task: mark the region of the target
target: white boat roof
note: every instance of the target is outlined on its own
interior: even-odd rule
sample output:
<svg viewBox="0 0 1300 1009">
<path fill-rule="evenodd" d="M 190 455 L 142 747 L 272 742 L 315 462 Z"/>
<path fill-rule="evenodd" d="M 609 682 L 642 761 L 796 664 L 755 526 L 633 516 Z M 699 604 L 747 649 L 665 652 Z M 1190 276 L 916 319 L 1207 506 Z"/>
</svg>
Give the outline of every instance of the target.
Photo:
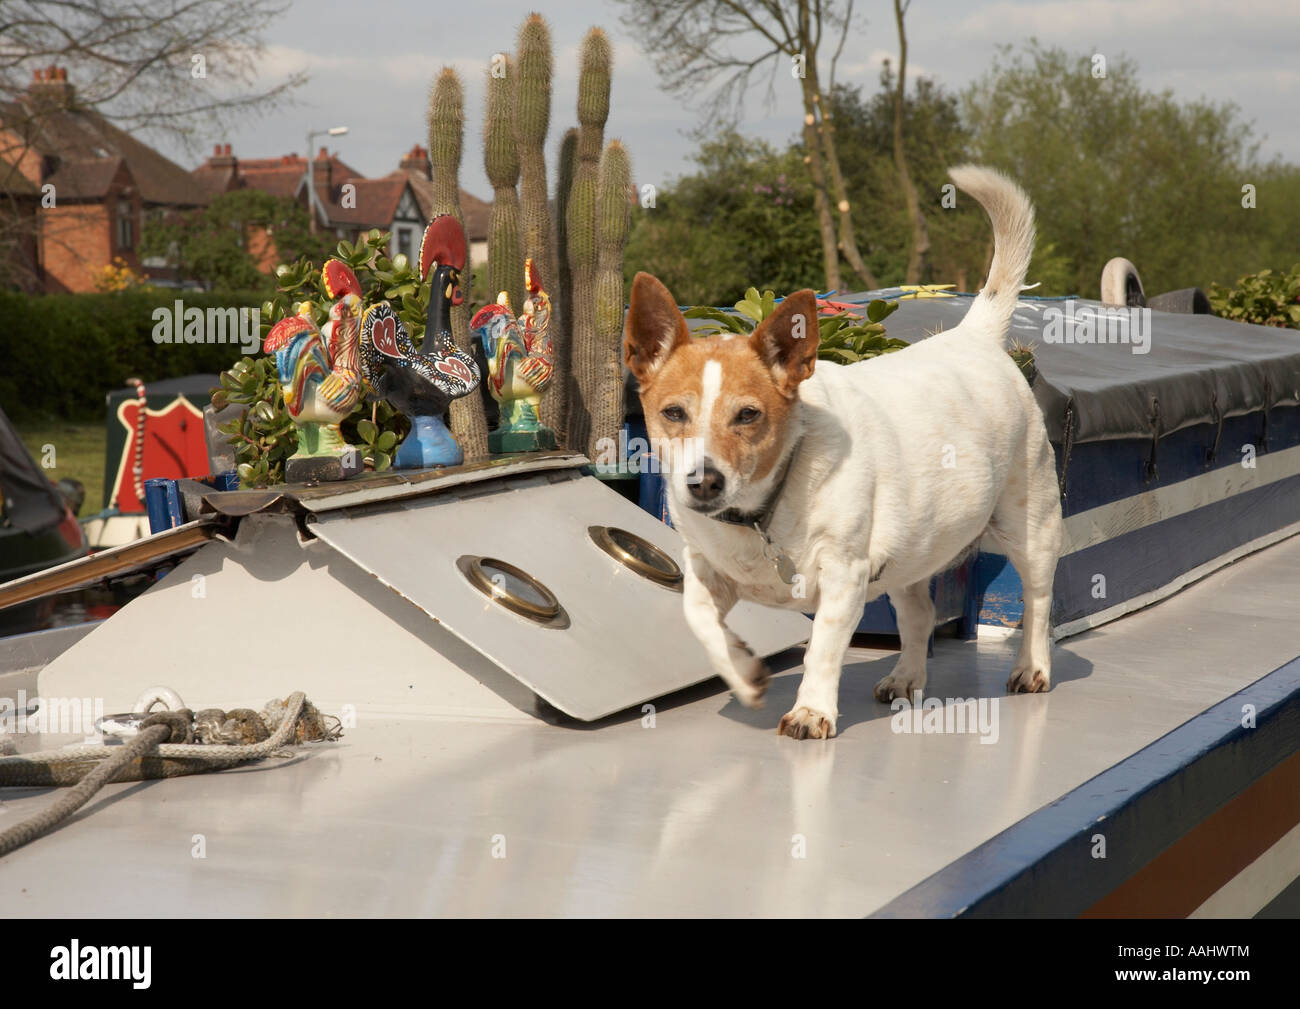
<svg viewBox="0 0 1300 1009">
<path fill-rule="evenodd" d="M 1293 658 L 1300 650 L 1294 595 L 1300 536 L 1229 565 L 1162 603 L 1056 645 L 1053 689 L 1044 695 L 1004 695 L 1015 638 L 937 639 L 927 696 L 997 700 L 998 742 L 986 745 L 978 734 L 905 735 L 892 730 L 890 709 L 872 700 L 871 687 L 893 665 L 893 651 L 854 648 L 842 681 L 838 738 L 797 742 L 774 732 L 799 683 L 798 653 L 786 652 L 763 711 L 745 711 L 713 680 L 654 701 L 653 726 L 640 707 L 587 724 L 529 714 L 475 678 L 485 663 L 410 604 L 375 611 L 389 629 L 382 663 L 367 667 L 341 613 L 332 615 L 338 634 L 237 644 L 238 625 L 196 636 L 162 668 L 133 622 L 120 619 L 156 594 L 177 603 L 189 580 L 173 576 L 44 666 L 35 643 L 11 643 L 33 663 L 0 679 L 3 694 L 18 684 L 71 697 L 104 684 L 109 705 L 154 682 L 171 683 L 191 705 L 252 706 L 301 688 L 327 712 L 351 702 L 359 718 L 338 743 L 310 745 L 297 757 L 204 776 L 110 786 L 63 827 L 0 861 L 0 902 L 12 916 L 574 915 L 853 916 L 873 913 L 975 847 Z M 50 789 L 5 789 L 0 827 L 37 812 L 55 798 Z M 369 577 L 330 558 L 306 558 L 301 573 L 360 585 Z M 214 543 L 186 564 L 230 564 Z M 612 634 L 609 662 L 618 663 L 618 636 Z M 206 858 L 195 858 L 196 835 L 202 835 Z M 296 611 L 286 603 L 285 625 L 294 626 Z"/>
</svg>

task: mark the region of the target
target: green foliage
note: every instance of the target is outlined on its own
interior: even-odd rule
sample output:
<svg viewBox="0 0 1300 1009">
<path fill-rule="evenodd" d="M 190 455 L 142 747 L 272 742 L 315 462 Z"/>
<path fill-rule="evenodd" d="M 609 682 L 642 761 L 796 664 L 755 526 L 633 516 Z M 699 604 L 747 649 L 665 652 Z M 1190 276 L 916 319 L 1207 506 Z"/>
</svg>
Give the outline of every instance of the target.
<svg viewBox="0 0 1300 1009">
<path fill-rule="evenodd" d="M 625 257 L 625 280 L 628 284 L 637 269 L 652 272 L 685 304 L 726 304 L 741 298 L 751 284 L 782 291 L 816 286 L 823 282 L 823 267 L 812 194 L 800 156 L 793 149 L 779 154 L 763 141 L 748 140 L 732 130 L 702 144 L 696 160 L 700 170 L 657 192 L 655 207 L 637 212 Z"/>
<path fill-rule="evenodd" d="M 218 195 L 205 209 L 188 214 L 148 219 L 142 231 L 141 252 L 143 256 L 164 258 L 175 266 L 186 279 L 200 280 L 217 291 L 242 290 L 270 290 L 271 279 L 260 270 L 256 252 L 273 244 L 275 253 L 286 262 L 305 257 L 321 260 L 327 253 L 332 240 L 328 235 L 311 233 L 309 213 L 295 201 L 252 189 L 242 189 Z"/>
<path fill-rule="evenodd" d="M 1227 280 L 1262 265 L 1281 268 L 1294 258 L 1296 232 L 1300 230 L 1300 171 L 1292 166 L 1259 163 L 1251 133 L 1234 106 L 1198 101 L 1179 103 L 1170 93 L 1143 90 L 1135 62 L 1122 57 L 1109 59 L 1105 78 L 1093 78 L 1091 56 L 1029 42 L 1019 51 L 1004 50 L 989 72 L 963 95 L 963 117 L 973 133 L 975 159 L 1004 168 L 1025 187 L 1037 207 L 1040 244 L 1051 244 L 1068 263 L 1068 275 L 1060 285 L 1045 283 L 1038 293 L 1097 295 L 1104 262 L 1119 254 L 1136 263 L 1149 293 Z M 1242 207 L 1242 185 L 1256 185 L 1258 210 Z M 1031 266 L 1029 282 L 1042 279 Z"/>
<path fill-rule="evenodd" d="M 867 305 L 865 322 L 846 312 L 818 316 L 819 338 L 818 358 L 841 364 L 848 364 L 908 347 L 907 342 L 885 336 L 883 320 L 898 309 L 898 303 L 875 299 Z M 687 319 L 708 319 L 710 323 L 693 331 L 698 337 L 727 333 L 747 335 L 777 310 L 774 291 L 766 290 L 761 294 L 752 286 L 735 305 L 735 314 L 709 306 L 700 306 L 688 309 L 684 314 Z"/>
<path fill-rule="evenodd" d="M 969 160 L 999 166 L 1024 186 L 1038 209 L 1038 243 L 1027 277 L 1038 295 L 1097 295 L 1102 266 L 1119 254 L 1136 262 L 1148 293 L 1232 280 L 1263 267 L 1282 272 L 1295 258 L 1295 235 L 1300 232 L 1300 166 L 1259 159 L 1253 135 L 1234 106 L 1176 101 L 1170 93 L 1143 89 L 1135 63 L 1122 57 L 1109 59 L 1106 78 L 1093 78 L 1091 52 L 1076 54 L 1030 41 L 1018 49 L 1004 49 L 986 76 L 957 96 L 924 77 L 909 80 L 903 108 L 904 144 L 931 240 L 923 283 L 944 282 L 977 289 L 993 253 L 988 221 L 975 202 L 957 193 L 945 202 L 946 168 Z M 701 141 L 696 171 L 657 193 L 657 207 L 637 213 L 627 256 L 627 279 L 639 268 L 654 273 L 686 304 L 727 304 L 739 298 L 748 284 L 786 291 L 822 283 L 820 242 L 800 134 L 783 152 L 724 131 Z M 911 230 L 892 155 L 894 73 L 887 65 L 875 90 L 837 85 L 830 96 L 837 149 L 866 264 L 884 287 L 903 282 Z M 1242 206 L 1249 184 L 1256 209 Z"/>
<path fill-rule="evenodd" d="M 295 429 L 284 404 L 275 361 L 269 357 L 256 359 L 245 357 L 220 375 L 220 387 L 212 392 L 212 404 L 218 411 L 233 403 L 247 406 L 240 417 L 218 426 L 233 449 L 242 488 L 283 482 L 285 461 L 297 448 Z"/>
<path fill-rule="evenodd" d="M 138 376 L 149 382 L 196 373 L 217 373 L 227 366 L 238 349 L 230 344 L 154 343 L 154 309 L 172 311 L 174 300 L 182 298 L 187 309 L 258 307 L 260 295 L 243 293 L 221 295 L 154 288 L 136 288 L 109 294 L 30 295 L 0 291 L 0 361 L 0 402 L 15 421 L 55 417 L 69 421 L 104 420 L 106 393 L 121 386 L 129 376 Z"/>
<path fill-rule="evenodd" d="M 213 394 L 212 404 L 219 410 L 232 403 L 246 406 L 241 416 L 221 426 L 235 450 L 242 487 L 255 487 L 284 482 L 284 462 L 297 448 L 296 431 L 285 406 L 274 359 L 268 356 L 254 360 L 246 357 L 221 374 L 221 386 Z M 373 229 L 353 243 L 340 241 L 333 254 L 353 269 L 361 285 L 363 307 L 389 300 L 417 346 L 422 342 L 431 289 L 429 280 L 419 278 L 418 271 L 403 254 L 387 258 L 390 234 Z M 396 447 L 410 430 L 410 421 L 385 402 L 368 403 L 363 400 L 339 426 L 344 439 L 355 445 L 366 463 L 377 472 L 390 467 Z M 277 288 L 273 297 L 261 305 L 262 338 L 278 320 L 297 313 L 306 302 L 318 326 L 326 323 L 331 302 L 319 267 L 305 258 L 293 264 L 281 264 L 276 270 Z"/>
<path fill-rule="evenodd" d="M 1216 283 L 1211 285 L 1208 295 L 1215 313 L 1221 317 L 1238 321 L 1264 325 L 1300 329 L 1300 262 L 1289 271 L 1275 272 L 1269 269 L 1241 277 L 1235 287 L 1222 287 Z"/>
</svg>

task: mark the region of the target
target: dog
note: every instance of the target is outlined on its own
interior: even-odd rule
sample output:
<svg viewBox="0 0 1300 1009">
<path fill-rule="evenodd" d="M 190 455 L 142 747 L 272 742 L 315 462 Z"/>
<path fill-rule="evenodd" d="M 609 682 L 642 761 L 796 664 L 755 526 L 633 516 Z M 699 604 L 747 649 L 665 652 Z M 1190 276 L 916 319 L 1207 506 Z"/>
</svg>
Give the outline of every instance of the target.
<svg viewBox="0 0 1300 1009">
<path fill-rule="evenodd" d="M 792 294 L 750 334 L 694 339 L 668 288 L 644 271 L 634 278 L 624 333 L 624 359 L 637 382 L 649 434 L 664 468 L 671 519 L 683 537 L 683 600 L 686 619 L 717 672 L 744 706 L 761 707 L 771 672 L 723 622 L 738 599 L 815 613 L 795 706 L 780 719 L 778 733 L 797 738 L 829 738 L 836 733 L 838 688 L 844 658 L 867 601 L 888 592 L 897 614 L 902 648 L 895 667 L 874 686 L 876 700 L 910 699 L 926 685 L 926 655 L 935 617 L 929 581 L 988 532 L 1010 559 L 1023 583 L 1023 637 L 1006 688 L 1013 692 L 1040 692 L 1050 688 L 1050 607 L 1063 527 L 1054 460 L 1041 412 L 1024 377 L 1004 346 L 1032 253 L 1035 234 L 1033 204 L 1013 181 L 992 169 L 968 165 L 950 170 L 953 183 L 983 206 L 993 225 L 995 248 L 987 282 L 958 326 L 891 354 L 845 366 L 818 363 L 818 307 L 811 289 Z"/>
</svg>

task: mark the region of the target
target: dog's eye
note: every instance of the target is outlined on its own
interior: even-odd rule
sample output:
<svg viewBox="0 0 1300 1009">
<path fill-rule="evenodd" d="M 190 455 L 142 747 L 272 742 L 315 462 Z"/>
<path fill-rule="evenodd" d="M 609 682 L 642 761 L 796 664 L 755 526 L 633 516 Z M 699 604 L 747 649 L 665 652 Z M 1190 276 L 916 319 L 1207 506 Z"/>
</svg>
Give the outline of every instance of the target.
<svg viewBox="0 0 1300 1009">
<path fill-rule="evenodd" d="M 661 411 L 661 415 L 667 420 L 672 423 L 680 423 L 686 420 L 686 413 L 680 406 L 672 405 L 665 408 Z"/>
<path fill-rule="evenodd" d="M 761 416 L 761 411 L 756 408 L 747 406 L 738 411 L 735 417 L 735 422 L 744 425 L 752 424 L 758 420 Z"/>
</svg>

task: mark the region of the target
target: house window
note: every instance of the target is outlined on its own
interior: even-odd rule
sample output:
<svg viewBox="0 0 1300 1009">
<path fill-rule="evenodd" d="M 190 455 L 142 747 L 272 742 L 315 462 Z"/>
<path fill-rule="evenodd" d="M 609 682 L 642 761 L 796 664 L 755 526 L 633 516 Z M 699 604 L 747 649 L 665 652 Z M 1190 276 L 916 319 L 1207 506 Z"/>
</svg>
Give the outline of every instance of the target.
<svg viewBox="0 0 1300 1009">
<path fill-rule="evenodd" d="M 130 201 L 122 200 L 117 203 L 117 245 L 119 249 L 126 250 L 134 249 L 134 236 L 132 207 Z"/>
<path fill-rule="evenodd" d="M 397 249 L 398 253 L 406 256 L 409 261 L 412 257 L 412 231 L 407 228 L 397 228 Z"/>
</svg>

